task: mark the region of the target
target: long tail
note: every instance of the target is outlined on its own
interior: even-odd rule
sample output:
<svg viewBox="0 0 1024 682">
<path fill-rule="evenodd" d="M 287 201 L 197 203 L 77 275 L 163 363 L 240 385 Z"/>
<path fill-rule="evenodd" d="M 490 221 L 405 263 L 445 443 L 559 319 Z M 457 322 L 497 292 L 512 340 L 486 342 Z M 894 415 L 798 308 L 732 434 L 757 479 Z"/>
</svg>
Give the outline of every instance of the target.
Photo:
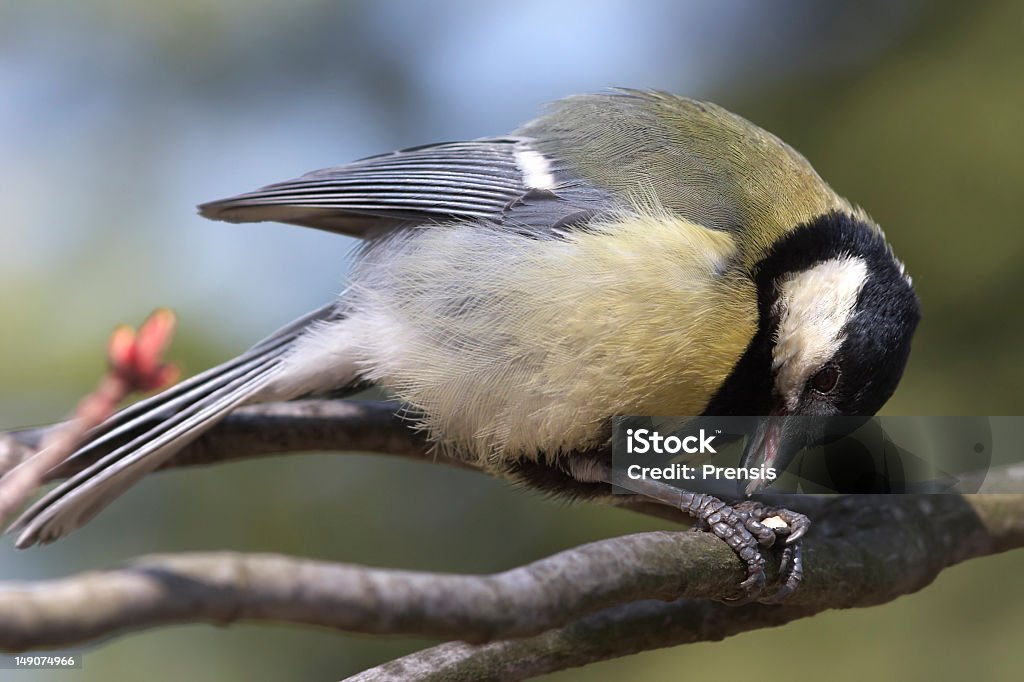
<svg viewBox="0 0 1024 682">
<path fill-rule="evenodd" d="M 7 530 L 19 534 L 15 544 L 20 548 L 56 540 L 79 528 L 145 475 L 159 467 L 183 447 L 221 420 L 230 410 L 255 397 L 280 371 L 283 359 L 298 338 L 311 326 L 337 317 L 336 305 L 330 304 L 282 328 L 241 355 L 119 412 L 91 432 L 87 440 L 71 457 L 95 459 L 92 464 L 55 487 L 29 507 Z"/>
</svg>

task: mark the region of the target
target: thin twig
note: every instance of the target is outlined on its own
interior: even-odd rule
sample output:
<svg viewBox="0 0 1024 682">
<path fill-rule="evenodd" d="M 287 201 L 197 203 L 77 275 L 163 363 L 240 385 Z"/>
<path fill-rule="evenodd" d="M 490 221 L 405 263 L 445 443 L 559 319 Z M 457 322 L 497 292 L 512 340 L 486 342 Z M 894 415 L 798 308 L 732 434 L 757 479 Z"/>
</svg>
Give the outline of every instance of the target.
<svg viewBox="0 0 1024 682">
<path fill-rule="evenodd" d="M 120 326 L 112 333 L 108 346 L 108 370 L 95 390 L 84 397 L 79 403 L 71 419 L 54 428 L 42 432 L 38 450 L 9 470 L 0 472 L 0 525 L 30 497 L 46 479 L 47 473 L 65 461 L 84 439 L 87 433 L 113 415 L 118 405 L 134 392 L 155 390 L 173 381 L 178 371 L 172 366 L 163 364 L 161 359 L 173 333 L 175 321 L 173 313 L 165 308 L 150 314 L 137 333 L 128 326 Z"/>
</svg>

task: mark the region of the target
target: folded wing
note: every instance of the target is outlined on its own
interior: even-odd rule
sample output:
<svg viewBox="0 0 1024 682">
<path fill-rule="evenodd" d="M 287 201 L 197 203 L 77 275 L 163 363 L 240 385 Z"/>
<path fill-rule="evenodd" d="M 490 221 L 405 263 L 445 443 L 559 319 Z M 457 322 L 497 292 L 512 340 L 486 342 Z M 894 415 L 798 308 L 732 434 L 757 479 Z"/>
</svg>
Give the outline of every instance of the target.
<svg viewBox="0 0 1024 682">
<path fill-rule="evenodd" d="M 311 172 L 296 179 L 270 185 L 256 191 L 201 205 L 198 209 L 203 217 L 234 222 L 274 221 L 295 224 L 360 237 L 370 237 L 402 225 L 470 221 L 497 224 L 533 233 L 542 233 L 591 216 L 609 203 L 603 193 L 582 183 L 555 160 L 548 159 L 532 148 L 530 139 L 510 137 L 428 145 L 372 157 L 341 166 Z"/>
</svg>

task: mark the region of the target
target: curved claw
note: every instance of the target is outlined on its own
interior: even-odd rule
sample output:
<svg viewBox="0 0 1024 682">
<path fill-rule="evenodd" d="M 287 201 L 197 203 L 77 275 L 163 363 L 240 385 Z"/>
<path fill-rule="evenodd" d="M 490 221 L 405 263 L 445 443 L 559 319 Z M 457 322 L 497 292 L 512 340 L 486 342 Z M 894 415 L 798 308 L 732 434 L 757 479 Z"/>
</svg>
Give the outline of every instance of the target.
<svg viewBox="0 0 1024 682">
<path fill-rule="evenodd" d="M 802 520 L 796 520 L 796 522 L 792 524 L 792 529 L 785 541 L 787 545 L 791 545 L 801 539 L 806 534 L 810 527 L 810 520 L 802 515 Z"/>
<path fill-rule="evenodd" d="M 763 569 L 754 569 L 740 585 L 741 590 L 737 595 L 726 597 L 722 601 L 730 605 L 738 606 L 750 603 L 759 597 L 765 588 L 766 582 L 766 577 Z"/>
<path fill-rule="evenodd" d="M 786 575 L 785 581 L 775 592 L 760 599 L 760 603 L 771 604 L 777 604 L 786 600 L 799 586 L 803 579 L 803 567 L 802 550 L 800 545 L 793 545 L 785 547 L 780 568 L 780 574 Z"/>
<path fill-rule="evenodd" d="M 810 528 L 810 520 L 804 515 L 784 509 L 769 509 L 760 503 L 748 500 L 731 506 L 712 496 L 683 491 L 679 508 L 697 518 L 698 524 L 726 542 L 747 568 L 748 576 L 740 585 L 740 593 L 722 600 L 731 605 L 741 605 L 757 600 L 763 603 L 777 603 L 789 597 L 798 587 L 803 579 L 802 552 L 798 542 Z M 761 548 L 771 547 L 782 536 L 786 536 L 779 573 L 784 577 L 781 587 L 771 594 L 761 597 L 766 585 L 765 558 Z"/>
<path fill-rule="evenodd" d="M 762 547 L 769 548 L 773 546 L 777 537 L 776 531 L 762 523 L 759 519 L 752 516 L 745 520 L 745 527 L 756 537 L 758 542 Z"/>
<path fill-rule="evenodd" d="M 775 521 L 776 525 L 770 526 L 777 535 L 786 535 L 786 544 L 791 544 L 796 542 L 804 536 L 811 526 L 811 522 L 805 515 L 786 509 L 760 509 L 761 519 L 767 519 L 764 525 L 768 526 L 768 521 Z"/>
</svg>

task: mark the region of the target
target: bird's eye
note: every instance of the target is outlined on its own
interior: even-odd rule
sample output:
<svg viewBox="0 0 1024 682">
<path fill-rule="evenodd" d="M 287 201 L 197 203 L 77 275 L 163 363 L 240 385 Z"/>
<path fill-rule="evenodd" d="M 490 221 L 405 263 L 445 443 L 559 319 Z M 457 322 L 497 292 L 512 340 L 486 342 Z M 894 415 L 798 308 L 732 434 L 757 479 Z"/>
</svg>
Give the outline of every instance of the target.
<svg viewBox="0 0 1024 682">
<path fill-rule="evenodd" d="M 814 374 L 810 382 L 811 387 L 817 392 L 823 394 L 828 394 L 834 390 L 838 382 L 840 375 L 839 369 L 830 365 L 824 367 Z"/>
</svg>

